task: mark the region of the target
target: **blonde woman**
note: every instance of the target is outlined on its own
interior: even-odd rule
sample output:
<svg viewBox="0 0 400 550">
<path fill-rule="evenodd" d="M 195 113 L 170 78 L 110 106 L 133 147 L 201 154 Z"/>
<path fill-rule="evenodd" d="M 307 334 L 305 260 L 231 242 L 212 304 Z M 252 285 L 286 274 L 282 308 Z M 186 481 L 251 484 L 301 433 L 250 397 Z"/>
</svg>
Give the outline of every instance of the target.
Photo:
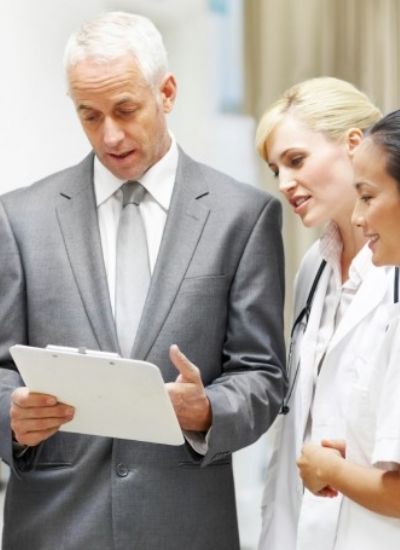
<svg viewBox="0 0 400 550">
<path fill-rule="evenodd" d="M 323 446 L 309 443 L 304 448 L 299 463 L 300 471 L 305 484 L 311 491 L 318 495 L 342 493 L 345 497 L 341 509 L 335 550 L 374 550 L 381 548 L 388 550 L 398 550 L 400 543 L 400 323 L 399 281 L 398 276 L 394 278 L 393 303 L 385 337 L 377 360 L 367 362 L 352 389 L 351 398 L 352 406 L 347 418 L 346 429 L 346 441 L 325 441 Z M 374 125 L 367 137 L 355 153 L 354 160 L 356 189 L 359 195 L 353 217 L 353 222 L 361 227 L 372 251 L 372 260 L 375 265 L 400 265 L 400 111 L 395 111 Z"/>
<path fill-rule="evenodd" d="M 337 79 L 323 77 L 302 82 L 289 89 L 262 117 L 257 132 L 257 147 L 262 158 L 266 161 L 278 180 L 280 190 L 306 227 L 325 226 L 323 235 L 305 255 L 296 279 L 292 337 L 289 356 L 289 390 L 282 407 L 279 432 L 279 443 L 269 465 L 263 503 L 263 526 L 258 550 L 282 549 L 287 550 L 329 550 L 334 547 L 341 498 L 323 499 L 304 489 L 295 464 L 304 442 L 320 443 L 323 438 L 343 439 L 345 419 L 349 405 L 349 390 L 364 362 L 376 352 L 376 337 L 385 330 L 389 283 L 386 271 L 375 268 L 371 261 L 371 252 L 360 229 L 351 225 L 351 216 L 356 199 L 352 158 L 355 149 L 362 141 L 364 131 L 382 116 L 366 95 L 349 83 Z"/>
</svg>

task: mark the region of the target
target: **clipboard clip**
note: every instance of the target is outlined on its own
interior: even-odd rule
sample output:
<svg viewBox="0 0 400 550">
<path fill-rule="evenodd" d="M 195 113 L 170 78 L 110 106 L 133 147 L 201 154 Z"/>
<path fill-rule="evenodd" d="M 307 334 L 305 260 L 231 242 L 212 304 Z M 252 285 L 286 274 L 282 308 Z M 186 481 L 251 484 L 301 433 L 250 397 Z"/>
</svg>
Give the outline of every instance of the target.
<svg viewBox="0 0 400 550">
<path fill-rule="evenodd" d="M 77 348 L 69 347 L 65 346 L 47 345 L 46 348 L 48 350 L 55 353 L 67 353 L 93 356 L 95 357 L 99 357 L 113 359 L 117 359 L 122 357 L 118 353 L 112 352 L 106 352 L 104 351 L 87 349 L 84 345 Z"/>
</svg>

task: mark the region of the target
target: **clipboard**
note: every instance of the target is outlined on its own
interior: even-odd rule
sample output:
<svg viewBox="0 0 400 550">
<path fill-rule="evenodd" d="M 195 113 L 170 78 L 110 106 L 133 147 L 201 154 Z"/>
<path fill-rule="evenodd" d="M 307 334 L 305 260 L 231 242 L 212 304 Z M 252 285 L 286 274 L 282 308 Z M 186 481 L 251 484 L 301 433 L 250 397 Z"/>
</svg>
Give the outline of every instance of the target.
<svg viewBox="0 0 400 550">
<path fill-rule="evenodd" d="M 53 346 L 41 348 L 19 345 L 15 345 L 10 348 L 10 352 L 26 385 L 31 391 L 53 395 L 60 401 L 75 407 L 75 415 L 71 421 L 61 426 L 62 431 L 172 445 L 182 445 L 184 441 L 183 435 L 167 391 L 159 368 L 148 362 L 122 358 L 118 354 L 87 350 Z"/>
</svg>

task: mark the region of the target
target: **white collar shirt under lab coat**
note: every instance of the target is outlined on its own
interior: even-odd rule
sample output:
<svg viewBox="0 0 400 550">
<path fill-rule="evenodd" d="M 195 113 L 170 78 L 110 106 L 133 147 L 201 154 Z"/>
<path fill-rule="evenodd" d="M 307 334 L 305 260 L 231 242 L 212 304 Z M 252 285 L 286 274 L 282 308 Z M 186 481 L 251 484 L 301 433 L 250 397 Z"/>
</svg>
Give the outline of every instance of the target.
<svg viewBox="0 0 400 550">
<path fill-rule="evenodd" d="M 331 268 L 331 274 L 329 279 L 327 291 L 322 312 L 320 326 L 316 348 L 315 367 L 315 371 L 317 375 L 317 368 L 320 364 L 337 326 L 339 324 L 362 282 L 364 277 L 367 272 L 371 262 L 369 249 L 365 247 L 360 250 L 351 263 L 349 268 L 348 279 L 342 283 L 341 274 L 341 255 L 343 247 L 338 228 L 335 223 L 330 223 L 327 227 L 320 241 L 320 250 L 321 256 Z"/>
</svg>

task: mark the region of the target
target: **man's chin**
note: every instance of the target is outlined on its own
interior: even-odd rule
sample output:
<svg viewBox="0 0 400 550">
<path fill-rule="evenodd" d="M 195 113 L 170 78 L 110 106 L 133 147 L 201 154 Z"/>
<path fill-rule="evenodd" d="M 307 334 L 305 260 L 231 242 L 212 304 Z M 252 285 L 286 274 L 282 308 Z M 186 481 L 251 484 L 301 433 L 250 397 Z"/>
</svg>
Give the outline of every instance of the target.
<svg viewBox="0 0 400 550">
<path fill-rule="evenodd" d="M 122 159 L 117 159 L 113 157 L 107 156 L 107 158 L 101 160 L 102 164 L 117 178 L 123 180 L 135 180 L 139 179 L 144 172 L 146 168 L 139 166 L 137 162 L 133 162 L 134 155 L 130 155 Z"/>
</svg>

